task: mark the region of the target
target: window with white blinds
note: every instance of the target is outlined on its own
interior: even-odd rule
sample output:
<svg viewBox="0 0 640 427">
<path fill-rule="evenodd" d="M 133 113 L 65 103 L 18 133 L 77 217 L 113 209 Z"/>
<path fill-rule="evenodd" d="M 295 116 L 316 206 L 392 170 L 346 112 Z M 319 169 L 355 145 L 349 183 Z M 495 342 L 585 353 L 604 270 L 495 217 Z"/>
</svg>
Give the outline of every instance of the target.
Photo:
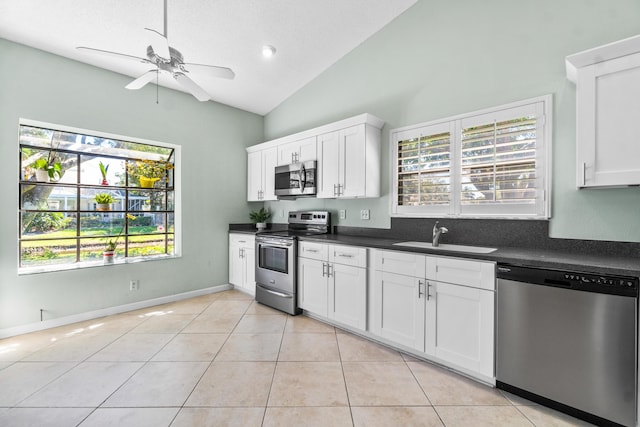
<svg viewBox="0 0 640 427">
<path fill-rule="evenodd" d="M 394 162 L 392 216 L 460 216 L 549 218 L 549 171 L 551 96 L 539 98 L 392 131 L 392 155 Z"/>
</svg>

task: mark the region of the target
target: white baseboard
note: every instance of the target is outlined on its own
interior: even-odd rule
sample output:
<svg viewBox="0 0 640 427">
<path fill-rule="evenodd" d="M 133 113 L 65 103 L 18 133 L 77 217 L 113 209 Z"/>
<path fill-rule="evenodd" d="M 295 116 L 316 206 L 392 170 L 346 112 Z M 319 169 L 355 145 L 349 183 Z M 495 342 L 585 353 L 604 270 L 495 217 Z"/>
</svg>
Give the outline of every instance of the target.
<svg viewBox="0 0 640 427">
<path fill-rule="evenodd" d="M 43 321 L 10 328 L 0 329 L 0 339 L 61 326 L 111 315 L 145 308 L 200 296 L 232 289 L 234 287 L 228 284 L 220 285 L 172 295 L 106 308 Z"/>
</svg>

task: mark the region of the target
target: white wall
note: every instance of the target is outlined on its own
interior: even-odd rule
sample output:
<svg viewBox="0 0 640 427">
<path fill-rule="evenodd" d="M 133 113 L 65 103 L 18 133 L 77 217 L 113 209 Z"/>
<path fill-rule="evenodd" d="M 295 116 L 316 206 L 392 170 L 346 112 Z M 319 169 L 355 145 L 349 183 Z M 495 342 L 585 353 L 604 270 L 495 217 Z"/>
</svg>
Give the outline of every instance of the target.
<svg viewBox="0 0 640 427">
<path fill-rule="evenodd" d="M 604 1 L 600 0 L 483 0 L 419 0 L 417 4 L 342 59 L 265 117 L 265 139 L 272 139 L 365 112 L 379 116 L 387 122 L 383 132 L 382 198 L 376 199 L 336 201 L 326 200 L 307 200 L 268 203 L 276 214 L 274 221 L 285 222 L 279 212 L 298 208 L 347 209 L 347 221 L 333 221 L 340 225 L 389 228 L 389 171 L 388 142 L 390 129 L 401 127 L 547 94 L 554 96 L 554 151 L 552 217 L 550 228 L 551 237 L 640 242 L 640 189 L 575 190 L 575 85 L 565 78 L 564 56 L 640 33 L 640 2 L 633 0 Z M 360 209 L 371 209 L 371 221 L 361 221 L 358 214 Z"/>
<path fill-rule="evenodd" d="M 0 39 L 0 158 L 3 166 L 0 170 L 1 191 L 0 218 L 0 330 L 39 321 L 42 307 L 45 320 L 223 284 L 228 282 L 228 223 L 248 219 L 249 206 L 246 201 L 246 146 L 261 142 L 263 135 L 263 117 L 212 102 L 200 103 L 188 94 L 160 88 L 160 103 L 156 104 L 156 87 L 152 84 L 140 91 L 129 91 L 123 88 L 131 78 L 66 59 Z M 182 145 L 182 169 L 183 257 L 178 259 L 91 268 L 79 270 L 18 276 L 18 217 L 18 121 L 22 118 Z M 140 291 L 128 292 L 129 279 L 140 279 Z"/>
</svg>

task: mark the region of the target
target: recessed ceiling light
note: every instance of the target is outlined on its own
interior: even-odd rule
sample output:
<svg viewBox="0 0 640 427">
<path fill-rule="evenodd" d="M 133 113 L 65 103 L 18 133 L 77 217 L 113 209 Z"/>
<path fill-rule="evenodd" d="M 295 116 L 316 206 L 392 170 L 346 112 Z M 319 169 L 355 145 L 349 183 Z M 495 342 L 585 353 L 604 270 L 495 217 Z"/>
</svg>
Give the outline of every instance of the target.
<svg viewBox="0 0 640 427">
<path fill-rule="evenodd" d="M 272 57 L 274 54 L 275 56 L 276 48 L 270 45 L 265 45 L 262 47 L 262 51 L 263 57 L 268 58 Z"/>
</svg>

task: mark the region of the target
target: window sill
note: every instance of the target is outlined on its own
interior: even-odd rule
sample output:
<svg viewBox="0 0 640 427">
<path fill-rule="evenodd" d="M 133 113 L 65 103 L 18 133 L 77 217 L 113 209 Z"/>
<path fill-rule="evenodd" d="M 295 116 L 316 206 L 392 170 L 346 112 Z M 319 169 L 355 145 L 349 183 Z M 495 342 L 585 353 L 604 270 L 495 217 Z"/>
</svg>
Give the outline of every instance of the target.
<svg viewBox="0 0 640 427">
<path fill-rule="evenodd" d="M 108 267 L 116 265 L 131 264 L 150 261 L 156 261 L 180 258 L 182 257 L 178 255 L 154 255 L 149 256 L 130 258 L 116 258 L 112 264 L 104 264 L 103 260 L 97 261 L 89 261 L 71 264 L 59 265 L 54 265 L 31 267 L 23 267 L 18 269 L 18 276 L 26 275 L 64 271 L 75 270 L 98 267 Z"/>
</svg>

